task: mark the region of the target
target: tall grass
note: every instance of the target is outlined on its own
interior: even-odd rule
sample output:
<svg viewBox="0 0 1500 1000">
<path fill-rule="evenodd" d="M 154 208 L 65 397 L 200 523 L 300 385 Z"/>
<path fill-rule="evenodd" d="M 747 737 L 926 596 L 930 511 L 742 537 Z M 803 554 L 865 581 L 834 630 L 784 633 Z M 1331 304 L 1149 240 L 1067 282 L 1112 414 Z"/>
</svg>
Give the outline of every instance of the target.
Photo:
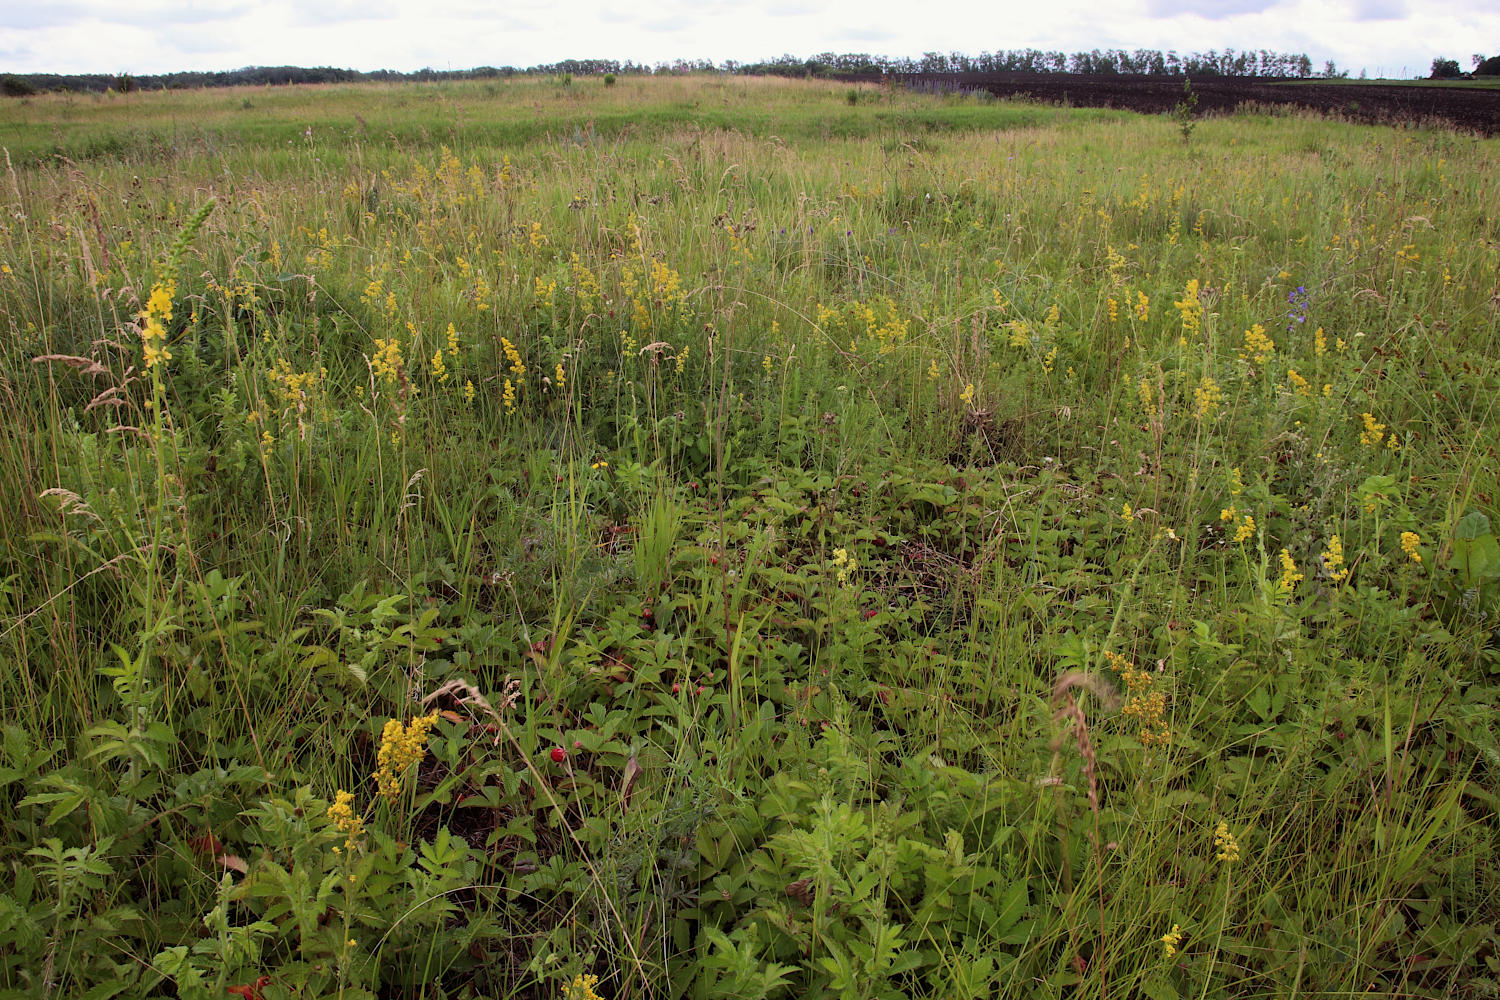
<svg viewBox="0 0 1500 1000">
<path fill-rule="evenodd" d="M 719 995 L 1481 996 L 1494 989 L 1497 549 L 1495 141 L 1283 117 L 1204 119 L 1185 151 L 1170 120 L 848 88 L 810 82 L 624 78 L 615 87 L 579 80 L 32 99 L 0 108 L 14 136 L 0 239 L 2 474 L 13 487 L 0 516 L 0 691 L 4 705 L 0 987 L 16 995 L 324 996 Z M 144 365 L 140 311 L 166 277 L 178 242 L 168 362 Z M 376 785 L 412 719 L 432 720 L 411 764 Z M 202 232 L 181 235 L 211 197 Z"/>
</svg>

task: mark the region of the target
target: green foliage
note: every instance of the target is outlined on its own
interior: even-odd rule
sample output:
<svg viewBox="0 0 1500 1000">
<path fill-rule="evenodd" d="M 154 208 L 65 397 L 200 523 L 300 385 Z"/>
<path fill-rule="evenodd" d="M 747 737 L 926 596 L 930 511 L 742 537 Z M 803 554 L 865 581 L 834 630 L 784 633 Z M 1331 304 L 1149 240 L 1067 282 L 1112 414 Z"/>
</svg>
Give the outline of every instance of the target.
<svg viewBox="0 0 1500 1000">
<path fill-rule="evenodd" d="M 1463 75 L 1459 62 L 1455 59 L 1437 57 L 1432 62 L 1430 79 L 1454 79 Z"/>
<path fill-rule="evenodd" d="M 415 102 L 398 88 L 354 91 L 371 137 L 345 138 L 354 106 L 341 90 L 256 98 L 154 93 L 89 107 L 93 162 L 20 164 L 0 239 L 1 471 L 14 488 L 0 516 L 0 815 L 0 996 L 550 996 L 835 997 L 1458 995 L 1494 972 L 1500 549 L 1494 526 L 1500 338 L 1488 323 L 1497 245 L 1486 216 L 1491 148 L 1445 135 L 1258 117 L 1176 119 L 1193 157 L 1161 157 L 1159 121 L 889 91 L 851 102 L 847 84 L 662 77 L 623 88 L 562 88 L 550 77 L 467 85 L 498 100 Z M 168 358 L 143 368 L 141 298 L 175 275 L 171 316 L 154 306 Z M 214 143 L 175 145 L 146 133 L 185 106 L 198 108 Z M 3 110 L 46 136 L 66 106 L 41 98 Z"/>
<path fill-rule="evenodd" d="M 1190 79 L 1185 77 L 1183 85 L 1183 98 L 1173 107 L 1172 118 L 1176 123 L 1185 147 L 1190 146 L 1192 135 L 1197 123 L 1195 117 L 1195 112 L 1198 101 L 1197 95 L 1192 92 Z"/>
</svg>

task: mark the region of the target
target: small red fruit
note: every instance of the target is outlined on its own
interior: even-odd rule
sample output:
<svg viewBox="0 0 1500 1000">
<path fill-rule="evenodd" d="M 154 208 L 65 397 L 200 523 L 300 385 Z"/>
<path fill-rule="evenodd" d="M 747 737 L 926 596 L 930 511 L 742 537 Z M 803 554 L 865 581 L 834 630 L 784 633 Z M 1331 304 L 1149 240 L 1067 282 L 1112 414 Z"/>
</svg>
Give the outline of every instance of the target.
<svg viewBox="0 0 1500 1000">
<path fill-rule="evenodd" d="M 680 693 L 681 686 L 680 683 L 673 683 L 671 690 L 674 695 Z"/>
<path fill-rule="evenodd" d="M 575 740 L 574 745 L 574 749 L 582 749 L 583 745 L 580 740 Z"/>
<path fill-rule="evenodd" d="M 565 762 L 567 755 L 565 749 L 559 746 L 553 748 L 550 752 L 550 757 L 553 762 L 557 764 L 561 764 Z"/>
</svg>

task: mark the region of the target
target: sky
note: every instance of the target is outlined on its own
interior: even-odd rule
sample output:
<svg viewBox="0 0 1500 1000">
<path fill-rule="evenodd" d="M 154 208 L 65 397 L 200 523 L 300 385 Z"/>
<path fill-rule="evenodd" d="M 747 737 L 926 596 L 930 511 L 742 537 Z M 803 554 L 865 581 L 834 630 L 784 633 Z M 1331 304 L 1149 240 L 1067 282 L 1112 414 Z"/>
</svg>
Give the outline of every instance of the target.
<svg viewBox="0 0 1500 1000">
<path fill-rule="evenodd" d="M 918 57 L 925 51 L 976 53 L 1030 47 L 1068 52 L 1110 48 L 1194 51 L 1229 48 L 1307 53 L 1318 70 L 1330 58 L 1341 69 L 1391 77 L 1425 75 L 1435 57 L 1452 58 L 1469 70 L 1473 54 L 1500 54 L 1500 3 L 1487 0 L 920 0 L 659 0 L 638 5 L 600 0 L 450 0 L 438 4 L 393 0 L 5 0 L 0 5 L 0 73 L 160 73 L 189 70 L 228 70 L 254 65 L 331 66 L 361 70 L 467 69 L 479 66 L 527 66 L 569 59 L 600 58 L 651 64 L 681 58 L 752 62 L 789 53 L 851 52 Z"/>
</svg>

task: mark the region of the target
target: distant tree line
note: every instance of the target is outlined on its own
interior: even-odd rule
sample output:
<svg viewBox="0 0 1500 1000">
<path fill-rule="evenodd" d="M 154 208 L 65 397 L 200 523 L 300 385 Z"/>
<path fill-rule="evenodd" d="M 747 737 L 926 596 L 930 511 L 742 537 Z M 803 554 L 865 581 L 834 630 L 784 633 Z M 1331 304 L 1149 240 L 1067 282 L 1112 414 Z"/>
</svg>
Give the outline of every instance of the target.
<svg viewBox="0 0 1500 1000">
<path fill-rule="evenodd" d="M 1232 49 L 1180 55 L 1176 51 L 1105 49 L 1070 53 L 1026 48 L 977 54 L 926 52 L 920 58 L 824 53 L 805 59 L 790 55 L 758 63 L 725 65 L 727 71 L 754 74 L 833 76 L 873 74 L 983 73 L 1062 73 L 1099 75 L 1214 76 L 1301 78 L 1313 76 L 1313 63 L 1306 54 L 1281 53 L 1264 50 L 1236 52 Z M 1331 62 L 1326 64 L 1324 75 L 1338 74 Z"/>
<path fill-rule="evenodd" d="M 1458 79 L 1470 76 L 1500 76 L 1500 56 L 1486 57 L 1482 54 L 1471 55 L 1473 66 L 1472 73 L 1467 74 L 1462 71 L 1458 60 L 1442 57 L 1435 58 L 1432 63 L 1429 79 L 1437 80 L 1446 79 Z"/>
<path fill-rule="evenodd" d="M 54 90 L 95 92 L 384 81 L 439 81 L 504 78 L 514 76 L 585 76 L 709 72 L 732 74 L 847 78 L 887 75 L 946 73 L 1004 73 L 1289 78 L 1346 76 L 1329 60 L 1317 74 L 1307 54 L 1227 49 L 1184 54 L 1150 49 L 1100 49 L 1070 53 L 1027 48 L 978 53 L 928 52 L 919 57 L 893 57 L 860 53 L 823 53 L 807 58 L 789 55 L 756 62 L 680 59 L 648 64 L 606 59 L 572 59 L 522 68 L 486 66 L 463 70 L 361 71 L 331 67 L 257 66 L 217 72 L 180 72 L 150 75 L 110 74 L 0 74 L 0 94 L 17 97 Z"/>
</svg>

